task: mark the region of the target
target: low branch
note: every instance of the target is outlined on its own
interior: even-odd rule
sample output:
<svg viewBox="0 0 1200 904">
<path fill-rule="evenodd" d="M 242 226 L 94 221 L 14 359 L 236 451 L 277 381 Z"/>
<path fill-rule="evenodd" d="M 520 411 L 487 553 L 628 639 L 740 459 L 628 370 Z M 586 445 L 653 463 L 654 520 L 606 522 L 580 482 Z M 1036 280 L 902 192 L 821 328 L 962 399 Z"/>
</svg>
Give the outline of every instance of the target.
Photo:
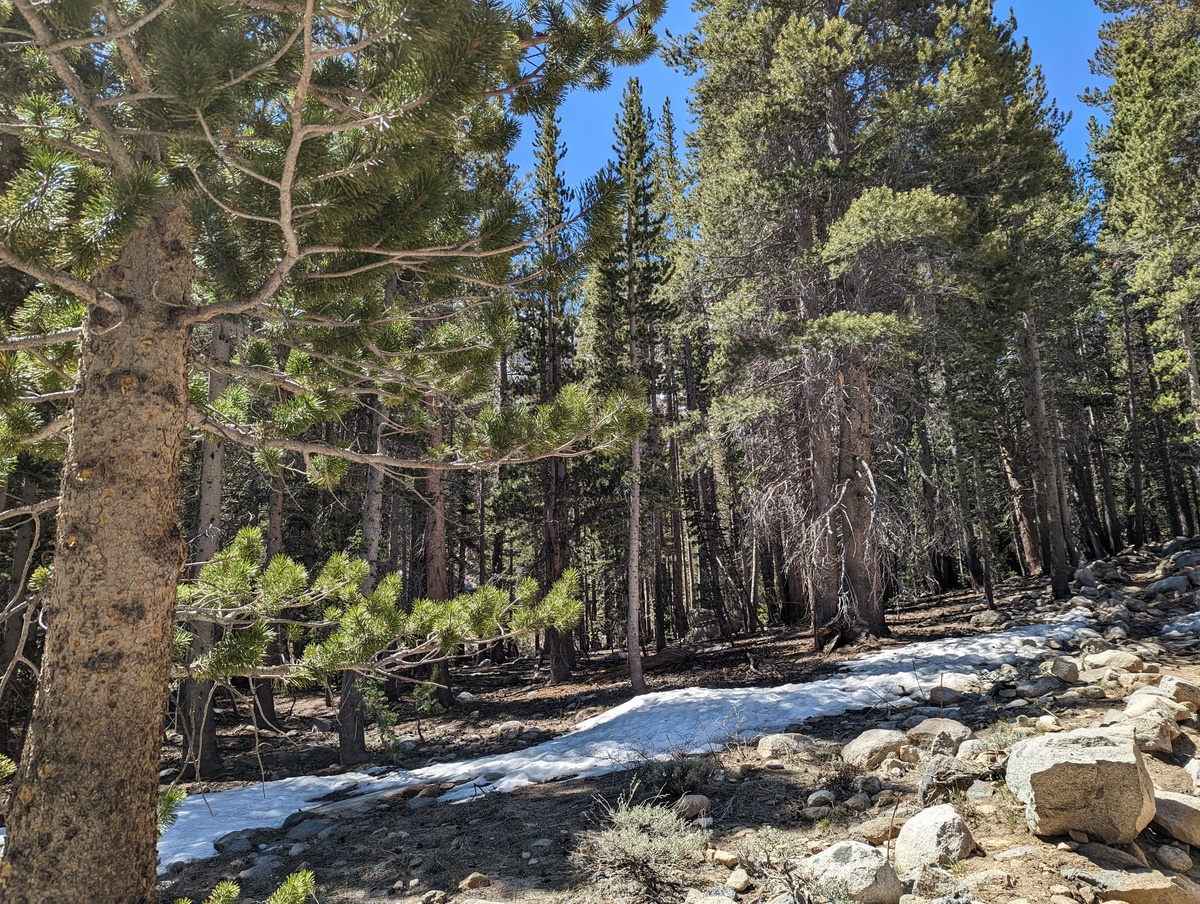
<svg viewBox="0 0 1200 904">
<path fill-rule="evenodd" d="M 37 348 L 70 342 L 78 342 L 82 335 L 82 328 L 78 327 L 54 332 L 11 337 L 4 339 L 0 339 L 0 352 L 11 351 L 17 351 L 32 348 Z"/>
</svg>

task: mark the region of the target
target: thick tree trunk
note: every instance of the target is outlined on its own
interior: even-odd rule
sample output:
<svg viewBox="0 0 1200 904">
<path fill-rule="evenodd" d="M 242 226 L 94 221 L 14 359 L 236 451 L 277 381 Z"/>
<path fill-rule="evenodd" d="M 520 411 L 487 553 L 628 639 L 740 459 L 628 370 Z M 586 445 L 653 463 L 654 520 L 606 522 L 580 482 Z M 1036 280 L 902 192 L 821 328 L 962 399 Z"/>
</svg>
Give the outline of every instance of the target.
<svg viewBox="0 0 1200 904">
<path fill-rule="evenodd" d="M 121 316 L 89 307 L 85 321 L 72 432 L 63 473 L 53 580 L 44 608 L 48 629 L 33 717 L 8 815 L 9 833 L 0 898 L 12 904 L 106 900 L 134 904 L 156 900 L 158 766 L 178 583 L 187 552 L 177 524 L 180 456 L 186 422 L 188 329 L 178 319 L 190 306 L 193 274 L 185 216 L 177 208 L 156 215 L 130 239 L 119 261 L 101 278 L 105 288 L 125 305 Z"/>
<path fill-rule="evenodd" d="M 1056 449 L 1051 432 L 1045 395 L 1045 386 L 1035 319 L 1032 312 L 1025 312 L 1023 327 L 1023 339 L 1025 363 L 1028 370 L 1028 388 L 1030 408 L 1036 442 L 1035 469 L 1038 473 L 1040 488 L 1039 508 L 1043 515 L 1048 541 L 1048 571 L 1055 598 L 1062 599 L 1068 595 L 1073 562 L 1068 562 L 1068 548 Z"/>
<path fill-rule="evenodd" d="M 849 610 L 846 615 L 852 628 L 850 640 L 864 635 L 877 638 L 886 635 L 881 567 L 875 524 L 876 489 L 871 469 L 870 420 L 870 394 L 867 374 L 860 355 L 856 355 L 843 371 L 842 412 L 840 434 L 839 469 L 844 488 L 842 504 L 839 509 L 843 559 Z"/>
<path fill-rule="evenodd" d="M 641 461 L 642 441 L 639 437 L 633 443 L 632 451 L 630 513 L 628 546 L 627 624 L 626 637 L 631 685 L 634 695 L 646 694 L 647 688 L 643 674 L 640 635 L 641 603 L 640 570 L 641 522 Z"/>
<path fill-rule="evenodd" d="M 183 765 L 180 777 L 187 780 L 213 777 L 222 764 L 218 748 L 213 698 L 215 682 L 184 679 L 179 686 L 178 721 L 183 740 Z M 190 572 L 193 577 L 216 555 L 221 546 L 225 440 L 210 434 L 204 434 L 201 451 L 201 469 L 196 532 L 192 545 Z M 211 622 L 198 622 L 193 625 L 193 639 L 188 652 L 189 660 L 194 661 L 207 652 L 218 638 L 217 626 Z M 229 362 L 232 348 L 229 325 L 219 322 L 212 327 L 211 356 L 215 362 Z M 208 401 L 212 403 L 223 395 L 230 383 L 228 375 L 214 370 L 209 375 Z"/>
</svg>

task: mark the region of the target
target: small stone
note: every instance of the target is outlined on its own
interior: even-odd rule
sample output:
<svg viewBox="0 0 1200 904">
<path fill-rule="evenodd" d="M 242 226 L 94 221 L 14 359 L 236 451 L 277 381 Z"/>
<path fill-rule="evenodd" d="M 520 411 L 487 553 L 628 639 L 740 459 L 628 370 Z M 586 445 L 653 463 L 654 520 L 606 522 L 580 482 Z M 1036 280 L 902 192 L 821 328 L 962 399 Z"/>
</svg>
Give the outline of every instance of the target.
<svg viewBox="0 0 1200 904">
<path fill-rule="evenodd" d="M 723 850 L 718 849 L 712 852 L 712 861 L 731 870 L 737 868 L 740 862 L 738 854 Z"/>
<path fill-rule="evenodd" d="M 1070 839 L 1080 845 L 1089 843 L 1090 839 L 1086 832 L 1074 829 L 1072 829 L 1067 832 Z"/>
<path fill-rule="evenodd" d="M 852 796 L 843 803 L 847 808 L 855 812 L 863 812 L 871 807 L 871 800 L 869 795 L 860 793 Z"/>
<path fill-rule="evenodd" d="M 750 875 L 745 869 L 737 868 L 730 875 L 726 881 L 725 886 L 737 892 L 743 892 L 750 888 L 753 884 Z"/>
<path fill-rule="evenodd" d="M 811 739 L 796 733 L 781 733 L 764 736 L 760 739 L 757 748 L 760 757 L 765 760 L 795 758 L 810 758 L 816 754 L 816 747 Z"/>
<path fill-rule="evenodd" d="M 807 807 L 833 807 L 836 803 L 836 798 L 830 791 L 822 789 L 810 794 L 806 802 Z"/>
<path fill-rule="evenodd" d="M 460 882 L 458 886 L 459 891 L 466 891 L 488 886 L 492 885 L 489 877 L 482 873 L 478 872 L 473 872 Z"/>
<path fill-rule="evenodd" d="M 712 807 L 711 801 L 707 796 L 699 794 L 688 794 L 680 798 L 675 805 L 676 812 L 684 819 L 694 819 L 711 811 Z"/>
</svg>

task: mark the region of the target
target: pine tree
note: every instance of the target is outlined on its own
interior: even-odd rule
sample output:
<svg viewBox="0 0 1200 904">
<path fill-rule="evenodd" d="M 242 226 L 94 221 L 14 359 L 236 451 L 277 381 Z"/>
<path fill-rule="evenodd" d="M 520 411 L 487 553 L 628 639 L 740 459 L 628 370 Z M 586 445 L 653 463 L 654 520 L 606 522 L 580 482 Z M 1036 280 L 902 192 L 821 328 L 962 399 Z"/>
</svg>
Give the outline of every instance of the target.
<svg viewBox="0 0 1200 904">
<path fill-rule="evenodd" d="M 3 89 L 3 126 L 20 144 L 23 162 L 0 196 L 0 261 L 42 283 L 36 306 L 53 328 L 21 343 L 66 352 L 80 339 L 52 582 L 43 605 L 48 625 L 41 679 L 14 800 L 3 880 L 6 901 L 69 900 L 86 888 L 101 888 L 116 901 L 151 901 L 154 895 L 156 766 L 178 578 L 185 559 L 177 518 L 179 459 L 189 416 L 188 350 L 194 327 L 226 318 L 257 318 L 281 332 L 310 330 L 327 343 L 306 356 L 345 357 L 356 381 L 389 386 L 393 352 L 404 350 L 385 305 L 360 304 L 378 273 L 418 268 L 427 281 L 455 276 L 489 283 L 499 275 L 489 259 L 518 240 L 511 209 L 495 193 L 477 192 L 461 165 L 468 151 L 502 151 L 514 135 L 500 100 L 525 113 L 574 84 L 603 84 L 610 65 L 642 59 L 654 46 L 649 28 L 663 3 L 652 1 L 619 8 L 594 0 L 543 29 L 527 10 L 465 0 L 355 6 L 230 4 L 201 0 L 155 5 L 80 2 L 50 7 L 17 0 L 2 10 L 9 42 L 20 42 Z M 484 418 L 488 447 L 457 449 L 446 467 L 471 467 L 508 456 L 552 454 L 581 435 L 594 435 L 594 411 L 578 404 L 536 414 Z M 403 469 L 418 462 L 242 428 L 209 410 L 191 415 L 191 422 L 229 441 L 301 454 L 316 474 L 335 473 L 346 459 Z M 3 426 L 10 441 L 37 437 L 44 426 L 36 412 L 9 405 Z M 302 386 L 294 392 L 298 418 L 327 403 L 330 394 Z M 305 383 L 304 356 L 295 369 L 271 370 L 276 381 Z M 348 320 L 353 326 L 339 343 L 321 330 Z M 363 350 L 362 331 L 384 346 Z M 545 51 L 549 65 L 526 62 Z"/>
<path fill-rule="evenodd" d="M 617 119 L 614 173 L 622 193 L 622 206 L 619 212 L 620 234 L 606 258 L 596 269 L 591 288 L 592 345 L 595 378 L 601 387 L 621 386 L 655 410 L 656 377 L 652 350 L 659 334 L 658 290 L 667 275 L 663 241 L 663 219 L 657 208 L 650 118 L 643 104 L 641 86 L 636 78 L 628 80 Z M 627 541 L 626 637 L 632 686 L 635 695 L 647 691 L 641 667 L 642 560 L 642 497 L 644 437 L 639 436 L 633 441 L 628 475 L 630 500 Z"/>
</svg>

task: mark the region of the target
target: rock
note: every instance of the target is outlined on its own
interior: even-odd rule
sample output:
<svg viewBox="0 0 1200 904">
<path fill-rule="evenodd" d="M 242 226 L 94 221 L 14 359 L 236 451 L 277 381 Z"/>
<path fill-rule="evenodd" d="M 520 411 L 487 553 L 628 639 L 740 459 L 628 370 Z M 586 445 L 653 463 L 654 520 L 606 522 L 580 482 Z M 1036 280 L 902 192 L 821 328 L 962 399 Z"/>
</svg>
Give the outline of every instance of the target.
<svg viewBox="0 0 1200 904">
<path fill-rule="evenodd" d="M 333 820 L 325 818 L 309 818 L 295 825 L 287 832 L 285 837 L 291 841 L 306 841 L 317 837 L 320 833 L 334 824 Z"/>
<path fill-rule="evenodd" d="M 846 886 L 850 899 L 861 904 L 898 904 L 904 888 L 896 873 L 881 851 L 860 842 L 843 841 L 810 858 L 802 864 L 801 870 L 809 881 L 840 882 Z"/>
<path fill-rule="evenodd" d="M 264 856 L 258 858 L 254 864 L 238 873 L 238 877 L 244 880 L 256 881 L 269 879 L 284 866 L 283 858 L 276 856 Z"/>
<path fill-rule="evenodd" d="M 997 628 L 1001 626 L 1005 623 L 1005 619 L 1002 613 L 994 610 L 987 610 L 974 616 L 970 620 L 971 627 L 986 628 Z"/>
<path fill-rule="evenodd" d="M 977 780 L 971 783 L 966 792 L 966 800 L 976 802 L 988 799 L 995 796 L 996 790 L 994 786 L 989 782 Z"/>
<path fill-rule="evenodd" d="M 1042 663 L 1041 667 L 1044 672 L 1065 682 L 1073 683 L 1079 680 L 1080 671 L 1077 663 L 1072 659 L 1065 657 L 1059 657 Z"/>
<path fill-rule="evenodd" d="M 254 845 L 251 839 L 257 830 L 253 829 L 243 829 L 226 834 L 213 843 L 218 853 L 235 855 L 249 853 L 254 850 Z"/>
<path fill-rule="evenodd" d="M 969 739 L 960 744 L 957 754 L 958 758 L 963 761 L 974 760 L 985 756 L 988 752 L 987 744 L 983 740 L 973 739 Z"/>
<path fill-rule="evenodd" d="M 749 889 L 753 884 L 749 874 L 744 868 L 737 868 L 731 872 L 725 883 L 726 887 L 740 893 Z"/>
<path fill-rule="evenodd" d="M 898 753 L 907 743 L 907 737 L 901 731 L 878 729 L 871 729 L 860 735 L 842 749 L 842 759 L 849 764 L 868 770 L 874 769 L 880 766 L 889 753 Z"/>
<path fill-rule="evenodd" d="M 496 725 L 496 731 L 501 737 L 508 738 L 514 738 L 521 734 L 525 729 L 525 724 L 517 720 L 510 720 Z"/>
<path fill-rule="evenodd" d="M 1200 845 L 1200 798 L 1188 795 L 1156 790 L 1155 795 L 1156 812 L 1153 823 L 1173 838 L 1191 845 Z"/>
<path fill-rule="evenodd" d="M 881 816 L 864 821 L 857 829 L 859 835 L 872 845 L 881 845 L 896 837 L 908 819 L 897 815 L 894 819 L 890 816 Z"/>
<path fill-rule="evenodd" d="M 872 804 L 870 796 L 866 794 L 861 793 L 853 795 L 844 802 L 844 806 L 848 809 L 860 813 L 870 809 Z"/>
<path fill-rule="evenodd" d="M 975 849 L 975 843 L 968 827 L 951 805 L 945 804 L 924 810 L 908 820 L 896 839 L 894 850 L 896 869 L 902 875 L 909 875 L 922 866 L 933 865 L 945 866 L 968 856 Z"/>
<path fill-rule="evenodd" d="M 978 773 L 962 761 L 953 757 L 939 755 L 931 758 L 924 771 L 917 791 L 917 804 L 923 807 L 942 801 L 949 800 L 953 791 L 965 791 L 978 777 Z"/>
<path fill-rule="evenodd" d="M 1177 676 L 1168 675 L 1163 677 L 1157 687 L 1177 702 L 1191 705 L 1194 710 L 1200 710 L 1200 686 Z"/>
<path fill-rule="evenodd" d="M 946 733 L 957 745 L 969 739 L 973 733 L 970 728 L 958 721 L 944 718 L 926 718 L 906 732 L 908 738 L 911 742 L 920 746 L 928 746 L 941 733 Z"/>
<path fill-rule="evenodd" d="M 832 811 L 832 807 L 828 806 L 822 806 L 818 807 L 807 807 L 801 810 L 801 815 L 813 821 L 818 821 L 831 815 Z"/>
<path fill-rule="evenodd" d="M 464 891 L 473 890 L 478 888 L 490 886 L 491 882 L 488 876 L 479 872 L 472 872 L 458 884 L 459 891 Z"/>
<path fill-rule="evenodd" d="M 1191 591 L 1191 582 L 1189 576 L 1184 574 L 1170 576 L 1154 582 L 1147 586 L 1144 591 L 1145 596 L 1149 597 L 1162 594 L 1177 593 L 1182 594 Z"/>
<path fill-rule="evenodd" d="M 1163 866 L 1175 872 L 1187 872 L 1193 868 L 1193 861 L 1189 854 L 1180 848 L 1170 845 L 1164 845 L 1156 850 L 1156 857 Z"/>
<path fill-rule="evenodd" d="M 1133 857 L 1100 844 L 1088 844 L 1077 851 L 1099 867 L 1063 870 L 1063 876 L 1072 881 L 1086 883 L 1102 901 L 1121 901 L 1127 904 L 1200 904 L 1200 886 L 1183 876 L 1176 875 L 1170 876 L 1145 867 Z"/>
<path fill-rule="evenodd" d="M 918 868 L 911 877 L 912 887 L 912 893 L 922 898 L 927 899 L 952 891 L 957 883 L 954 875 L 939 866 L 927 864 Z"/>
<path fill-rule="evenodd" d="M 1131 672 L 1141 672 L 1144 668 L 1144 661 L 1135 654 L 1120 650 L 1107 650 L 1086 656 L 1084 662 L 1086 668 L 1090 670 L 1095 669 L 1121 669 Z"/>
<path fill-rule="evenodd" d="M 806 801 L 807 807 L 833 807 L 836 803 L 836 797 L 832 792 L 822 789 L 810 794 Z"/>
<path fill-rule="evenodd" d="M 683 819 L 694 819 L 712 810 L 712 802 L 707 796 L 699 794 L 688 794 L 683 796 L 675 803 L 674 808 Z"/>
<path fill-rule="evenodd" d="M 740 861 L 738 854 L 719 849 L 712 852 L 712 861 L 729 869 L 734 869 L 738 867 Z"/>
<path fill-rule="evenodd" d="M 1032 700 L 1047 695 L 1059 692 L 1064 689 L 1063 682 L 1051 675 L 1048 675 L 1023 682 L 1017 685 L 1016 689 L 1019 696 L 1027 700 Z"/>
<path fill-rule="evenodd" d="M 764 759 L 786 759 L 790 757 L 810 758 L 816 754 L 816 747 L 812 740 L 800 734 L 794 733 L 781 733 L 764 736 L 760 739 L 757 746 L 758 753 Z"/>
<path fill-rule="evenodd" d="M 1168 754 L 1173 753 L 1173 742 L 1182 733 L 1177 723 L 1170 715 L 1159 711 L 1154 711 L 1129 719 L 1122 713 L 1112 713 L 1106 722 L 1112 725 L 1115 731 L 1133 735 L 1139 750 L 1144 752 Z M 1119 718 L 1112 720 L 1111 716 L 1116 714 Z"/>
<path fill-rule="evenodd" d="M 1153 786 L 1140 753 L 1131 738 L 1097 729 L 1083 729 L 1062 734 L 1046 735 L 1021 742 L 1014 746 L 1007 762 L 1006 779 L 1009 788 L 1026 805 L 1026 818 L 1031 830 L 1040 835 L 1059 835 L 1075 828 L 1111 844 L 1130 843 L 1154 818 L 1155 807 Z"/>
<path fill-rule="evenodd" d="M 1097 580 L 1095 574 L 1090 567 L 1084 566 L 1077 570 L 1074 575 L 1074 579 L 1081 587 L 1097 587 Z"/>
<path fill-rule="evenodd" d="M 1154 695 L 1139 695 L 1130 698 L 1124 710 L 1126 716 L 1133 718 L 1155 711 L 1165 713 L 1180 722 L 1185 721 L 1193 715 L 1192 711 L 1187 705 L 1176 702 L 1170 698 Z"/>
</svg>

